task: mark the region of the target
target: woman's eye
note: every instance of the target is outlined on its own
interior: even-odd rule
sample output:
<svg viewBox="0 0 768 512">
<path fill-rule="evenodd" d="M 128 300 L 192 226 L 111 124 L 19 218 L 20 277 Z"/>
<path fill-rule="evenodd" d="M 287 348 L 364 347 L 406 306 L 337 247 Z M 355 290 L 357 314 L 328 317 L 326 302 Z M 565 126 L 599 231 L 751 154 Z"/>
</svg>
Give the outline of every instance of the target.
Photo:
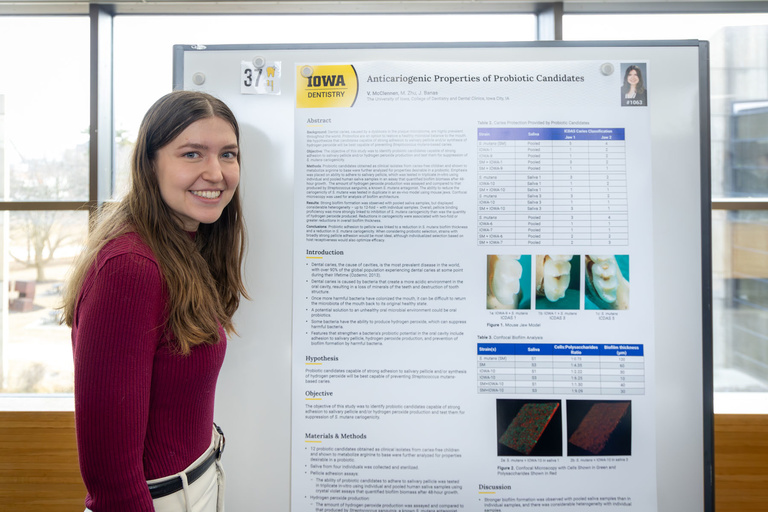
<svg viewBox="0 0 768 512">
<path fill-rule="evenodd" d="M 223 158 L 230 159 L 236 159 L 237 155 L 237 153 L 235 152 L 229 151 L 222 154 Z"/>
<path fill-rule="evenodd" d="M 195 152 L 188 152 L 184 154 L 183 157 L 193 159 L 191 158 L 195 158 L 199 157 L 199 153 Z"/>
</svg>

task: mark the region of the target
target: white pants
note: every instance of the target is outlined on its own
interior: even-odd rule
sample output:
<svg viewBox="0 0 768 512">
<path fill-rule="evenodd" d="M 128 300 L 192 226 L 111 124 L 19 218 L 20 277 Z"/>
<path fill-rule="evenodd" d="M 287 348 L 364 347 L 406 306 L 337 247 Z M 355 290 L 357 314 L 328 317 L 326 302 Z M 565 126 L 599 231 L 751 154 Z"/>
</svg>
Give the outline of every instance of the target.
<svg viewBox="0 0 768 512">
<path fill-rule="evenodd" d="M 224 512 L 225 475 L 220 460 L 216 460 L 192 485 L 187 483 L 186 473 L 201 464 L 215 450 L 222 444 L 222 437 L 214 428 L 212 441 L 210 447 L 195 461 L 183 471 L 174 475 L 148 481 L 147 484 L 161 483 L 176 478 L 182 478 L 183 488 L 172 494 L 152 500 L 156 512 Z M 85 512 L 92 512 L 87 508 Z"/>
</svg>

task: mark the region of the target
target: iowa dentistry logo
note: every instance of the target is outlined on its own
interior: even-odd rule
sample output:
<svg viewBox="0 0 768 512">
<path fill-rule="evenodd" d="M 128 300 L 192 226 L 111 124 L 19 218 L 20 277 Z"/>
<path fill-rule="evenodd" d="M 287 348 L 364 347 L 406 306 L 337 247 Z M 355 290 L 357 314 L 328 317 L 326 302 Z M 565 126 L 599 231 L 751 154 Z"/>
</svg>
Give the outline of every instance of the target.
<svg viewBox="0 0 768 512">
<path fill-rule="evenodd" d="M 330 65 L 314 66 L 304 65 L 297 67 L 297 81 L 296 96 L 297 108 L 341 108 L 354 106 L 358 93 L 358 77 L 353 65 Z"/>
</svg>

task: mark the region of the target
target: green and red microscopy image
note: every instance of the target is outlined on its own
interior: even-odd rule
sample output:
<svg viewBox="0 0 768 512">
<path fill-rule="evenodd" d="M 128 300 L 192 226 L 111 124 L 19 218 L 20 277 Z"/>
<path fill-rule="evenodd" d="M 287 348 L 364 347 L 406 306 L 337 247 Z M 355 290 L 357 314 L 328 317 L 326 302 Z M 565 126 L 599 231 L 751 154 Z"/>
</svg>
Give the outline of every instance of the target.
<svg viewBox="0 0 768 512">
<path fill-rule="evenodd" d="M 497 400 L 497 419 L 498 427 L 503 429 L 498 441 L 500 446 L 498 455 L 554 456 L 562 454 L 560 437 L 562 431 L 560 402 L 553 401 Z"/>
<path fill-rule="evenodd" d="M 631 401 L 568 401 L 568 455 L 631 455 Z"/>
</svg>

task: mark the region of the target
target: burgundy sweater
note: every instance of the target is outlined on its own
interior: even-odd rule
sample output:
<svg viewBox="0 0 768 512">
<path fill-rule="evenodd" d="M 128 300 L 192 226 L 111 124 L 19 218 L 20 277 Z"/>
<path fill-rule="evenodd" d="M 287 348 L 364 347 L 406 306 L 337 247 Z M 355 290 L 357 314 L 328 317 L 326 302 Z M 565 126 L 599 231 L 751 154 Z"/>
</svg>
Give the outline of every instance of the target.
<svg viewBox="0 0 768 512">
<path fill-rule="evenodd" d="M 75 416 L 80 468 L 88 493 L 84 504 L 94 512 L 154 511 L 146 481 L 174 474 L 186 468 L 208 448 L 212 433 L 215 387 L 226 349 L 226 335 L 220 326 L 220 344 L 196 346 L 188 356 L 180 355 L 164 334 L 167 296 L 159 266 L 151 251 L 135 233 L 129 233 L 109 242 L 98 255 L 97 260 L 85 278 L 75 312 L 72 334 L 75 374 Z"/>
</svg>

